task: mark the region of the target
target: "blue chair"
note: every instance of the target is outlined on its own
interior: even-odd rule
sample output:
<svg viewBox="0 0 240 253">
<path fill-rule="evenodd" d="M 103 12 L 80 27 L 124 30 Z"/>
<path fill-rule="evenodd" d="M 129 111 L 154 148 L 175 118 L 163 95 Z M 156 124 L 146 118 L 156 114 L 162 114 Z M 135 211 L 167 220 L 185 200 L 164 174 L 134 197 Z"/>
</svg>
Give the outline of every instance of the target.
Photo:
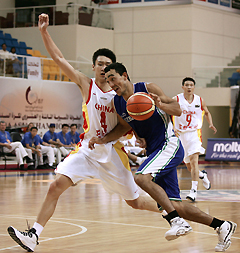
<svg viewBox="0 0 240 253">
<path fill-rule="evenodd" d="M 19 48 L 20 55 L 27 55 L 26 48 Z"/>
<path fill-rule="evenodd" d="M 14 38 L 13 37 L 12 42 L 13 45 L 16 49 L 19 48 L 18 40 Z"/>
<path fill-rule="evenodd" d="M 15 47 L 16 49 L 16 54 L 20 54 L 20 52 L 19 48 Z"/>
<path fill-rule="evenodd" d="M 240 73 L 236 72 L 235 71 L 229 79 L 228 77 L 229 83 L 230 81 L 230 86 L 234 86 L 240 84 L 238 83 L 240 80 Z"/>
<path fill-rule="evenodd" d="M 0 48 L 2 44 L 6 42 L 5 41 L 4 39 L 0 39 Z M 0 49 L 2 49 L 1 47 Z"/>
<path fill-rule="evenodd" d="M 12 37 L 10 33 L 5 33 L 4 35 L 5 39 L 10 39 L 11 41 Z"/>
<path fill-rule="evenodd" d="M 8 48 L 9 46 L 10 48 L 14 46 L 12 43 L 12 40 L 6 39 L 5 38 L 5 42 Z"/>
<path fill-rule="evenodd" d="M 22 41 L 19 42 L 19 47 L 22 48 L 28 49 L 32 49 L 32 47 L 27 47 L 26 43 Z"/>
<path fill-rule="evenodd" d="M 0 38 L 3 39 L 5 38 L 2 30 L 0 30 Z"/>
</svg>

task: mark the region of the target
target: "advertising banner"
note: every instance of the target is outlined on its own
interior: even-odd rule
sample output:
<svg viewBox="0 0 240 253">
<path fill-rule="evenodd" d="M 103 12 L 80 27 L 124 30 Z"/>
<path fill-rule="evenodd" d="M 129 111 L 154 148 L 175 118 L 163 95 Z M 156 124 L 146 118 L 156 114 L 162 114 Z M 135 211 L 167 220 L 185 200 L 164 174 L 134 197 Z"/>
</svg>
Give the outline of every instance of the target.
<svg viewBox="0 0 240 253">
<path fill-rule="evenodd" d="M 28 125 L 31 122 L 39 128 L 38 133 L 41 137 L 47 131 L 50 123 L 55 123 L 56 127 L 56 133 L 61 131 L 62 124 L 66 124 L 70 125 L 74 123 L 77 124 L 77 132 L 83 132 L 82 126 L 83 122 L 82 115 L 82 98 L 80 90 L 75 83 L 65 82 L 21 79 L 13 78 L 1 78 L 0 109 L 0 120 L 4 120 L 7 124 L 7 127 L 19 127 Z"/>
<path fill-rule="evenodd" d="M 220 139 L 214 138 L 210 138 L 212 139 L 208 139 L 208 141 L 206 153 L 205 160 L 210 161 L 240 161 L 240 139 L 228 138 L 218 138 Z"/>
<path fill-rule="evenodd" d="M 41 77 L 41 59 L 38 57 L 26 57 L 27 59 L 27 67 L 28 79 L 35 80 L 39 80 L 43 79 Z"/>
</svg>

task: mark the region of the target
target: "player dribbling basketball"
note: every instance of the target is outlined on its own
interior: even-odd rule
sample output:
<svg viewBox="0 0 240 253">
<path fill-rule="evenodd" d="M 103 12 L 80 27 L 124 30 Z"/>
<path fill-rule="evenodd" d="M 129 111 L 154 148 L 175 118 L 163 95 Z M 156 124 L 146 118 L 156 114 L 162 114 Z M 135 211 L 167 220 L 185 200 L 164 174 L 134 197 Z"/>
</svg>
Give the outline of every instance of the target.
<svg viewBox="0 0 240 253">
<path fill-rule="evenodd" d="M 130 81 L 125 66 L 120 63 L 113 63 L 105 68 L 105 77 L 110 86 L 117 94 L 114 98 L 114 102 L 115 108 L 118 114 L 125 121 L 119 121 L 118 125 L 108 134 L 102 138 L 98 139 L 94 137 L 90 141 L 90 147 L 94 149 L 94 143 L 104 144 L 119 137 L 121 131 L 126 132 L 131 126 L 138 136 L 141 137 L 142 144 L 146 144 L 146 149 L 148 158 L 142 163 L 136 173 L 135 180 L 137 184 L 157 201 L 159 200 L 158 191 L 159 185 L 165 190 L 174 207 L 181 217 L 199 223 L 210 226 L 216 230 L 218 234 L 218 243 L 214 251 L 222 252 L 226 251 L 230 246 L 231 242 L 231 237 L 238 225 L 233 222 L 220 220 L 205 213 L 196 207 L 186 202 L 181 202 L 179 191 L 176 167 L 181 163 L 184 153 L 180 140 L 174 134 L 172 125 L 169 114 L 174 115 L 180 115 L 181 111 L 174 100 L 166 96 L 160 88 L 156 84 L 141 82 L 133 84 Z M 141 121 L 134 120 L 128 113 L 126 109 L 126 102 L 130 96 L 137 92 L 143 92 L 150 93 L 156 104 L 156 108 L 153 114 L 149 119 Z M 173 238 L 168 237 L 169 241 Z"/>
</svg>

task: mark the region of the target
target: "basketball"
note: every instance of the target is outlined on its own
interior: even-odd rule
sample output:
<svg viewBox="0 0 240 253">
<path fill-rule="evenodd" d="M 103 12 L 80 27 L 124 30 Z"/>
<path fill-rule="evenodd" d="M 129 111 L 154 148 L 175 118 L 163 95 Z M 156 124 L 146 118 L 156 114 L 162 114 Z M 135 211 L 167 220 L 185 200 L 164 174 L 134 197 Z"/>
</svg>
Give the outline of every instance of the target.
<svg viewBox="0 0 240 253">
<path fill-rule="evenodd" d="M 153 114 L 155 110 L 155 105 L 154 101 L 149 94 L 148 94 L 144 92 L 138 92 L 129 97 L 129 98 L 127 101 L 127 107 L 126 105 L 127 111 L 132 118 L 136 120 L 141 121 L 145 120 L 151 117 Z"/>
</svg>

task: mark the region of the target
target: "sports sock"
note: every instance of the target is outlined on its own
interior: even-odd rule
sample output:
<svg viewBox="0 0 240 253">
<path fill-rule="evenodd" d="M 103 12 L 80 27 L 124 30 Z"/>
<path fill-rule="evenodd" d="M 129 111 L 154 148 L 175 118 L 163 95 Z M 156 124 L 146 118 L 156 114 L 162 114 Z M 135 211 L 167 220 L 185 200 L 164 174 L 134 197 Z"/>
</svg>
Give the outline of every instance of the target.
<svg viewBox="0 0 240 253">
<path fill-rule="evenodd" d="M 198 181 L 192 181 L 192 188 L 190 189 L 195 189 L 193 190 L 197 191 L 198 183 Z"/>
<path fill-rule="evenodd" d="M 218 218 L 213 218 L 213 220 L 211 224 L 209 226 L 215 229 L 218 227 L 222 227 L 221 226 L 225 221 L 217 219 Z"/>
<path fill-rule="evenodd" d="M 204 177 L 204 173 L 203 172 L 199 170 L 199 178 L 203 178 Z"/>
<path fill-rule="evenodd" d="M 163 214 L 163 218 L 165 218 L 169 223 L 171 225 L 170 221 L 174 218 L 179 217 L 180 217 L 177 211 L 175 210 L 169 213 L 169 214 L 165 216 Z"/>
<path fill-rule="evenodd" d="M 33 227 L 36 231 L 36 233 L 38 236 L 39 237 L 44 227 L 38 223 L 36 221 L 33 226 Z"/>
</svg>

